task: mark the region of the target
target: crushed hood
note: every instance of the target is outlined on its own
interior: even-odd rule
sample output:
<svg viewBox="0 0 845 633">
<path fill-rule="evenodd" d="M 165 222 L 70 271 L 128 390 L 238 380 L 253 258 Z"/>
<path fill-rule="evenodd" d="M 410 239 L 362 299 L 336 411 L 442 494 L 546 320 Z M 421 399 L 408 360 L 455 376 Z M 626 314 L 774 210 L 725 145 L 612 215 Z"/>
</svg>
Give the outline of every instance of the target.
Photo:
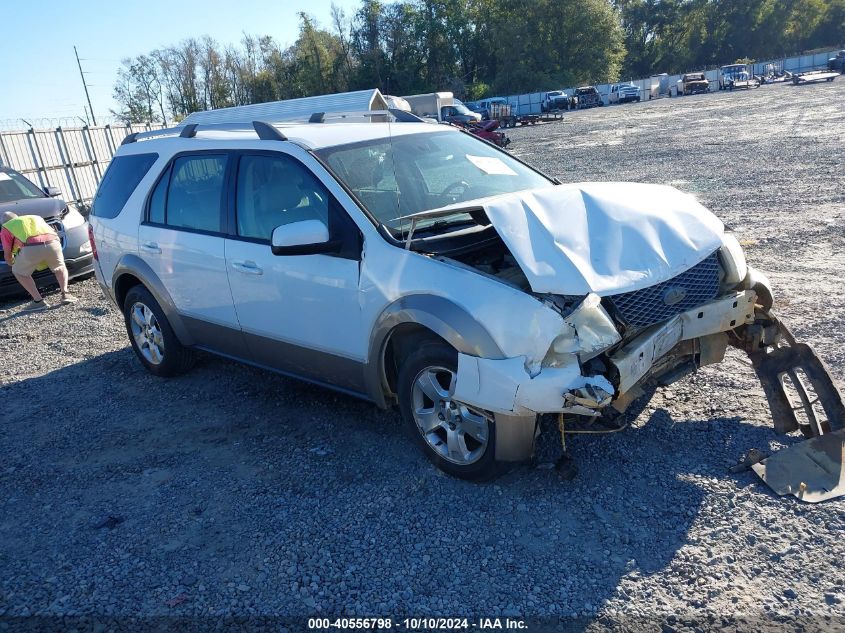
<svg viewBox="0 0 845 633">
<path fill-rule="evenodd" d="M 636 290 L 668 280 L 700 262 L 720 247 L 724 228 L 722 222 L 690 195 L 668 186 L 632 183 L 579 183 L 518 192 L 480 201 L 480 205 L 520 266 L 534 292 L 573 295 L 593 293 L 603 296 Z"/>
</svg>

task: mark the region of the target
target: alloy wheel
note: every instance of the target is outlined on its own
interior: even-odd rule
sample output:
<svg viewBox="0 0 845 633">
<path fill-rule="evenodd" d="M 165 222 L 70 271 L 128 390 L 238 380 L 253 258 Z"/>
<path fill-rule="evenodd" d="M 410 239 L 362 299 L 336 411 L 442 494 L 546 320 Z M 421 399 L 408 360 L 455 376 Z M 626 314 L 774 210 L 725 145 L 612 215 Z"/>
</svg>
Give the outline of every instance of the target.
<svg viewBox="0 0 845 633">
<path fill-rule="evenodd" d="M 161 328 L 154 313 L 148 306 L 141 302 L 135 302 L 130 309 L 130 325 L 134 339 L 138 349 L 145 359 L 152 364 L 157 365 L 161 364 L 164 359 L 164 343 Z"/>
<path fill-rule="evenodd" d="M 456 377 L 454 371 L 440 366 L 431 366 L 420 371 L 414 381 L 412 391 L 412 410 L 415 422 L 426 443 L 439 455 L 450 462 L 463 466 L 469 465 L 479 460 L 484 454 L 489 441 L 489 418 L 479 411 L 453 399 Z"/>
</svg>

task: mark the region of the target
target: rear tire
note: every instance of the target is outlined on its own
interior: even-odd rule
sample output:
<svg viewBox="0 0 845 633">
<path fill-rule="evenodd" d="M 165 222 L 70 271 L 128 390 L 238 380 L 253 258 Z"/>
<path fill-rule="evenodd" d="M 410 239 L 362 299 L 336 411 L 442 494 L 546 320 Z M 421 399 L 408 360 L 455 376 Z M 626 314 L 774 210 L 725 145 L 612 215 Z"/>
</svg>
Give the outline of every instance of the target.
<svg viewBox="0 0 845 633">
<path fill-rule="evenodd" d="M 193 365 L 195 359 L 193 351 L 183 346 L 174 333 L 161 307 L 147 288 L 142 285 L 136 285 L 129 290 L 124 301 L 123 309 L 126 328 L 133 349 L 141 362 L 148 371 L 156 376 L 165 377 L 175 376 L 187 372 Z"/>
<path fill-rule="evenodd" d="M 490 479 L 498 473 L 499 466 L 495 459 L 495 427 L 491 419 L 479 410 L 452 399 L 457 371 L 457 352 L 445 343 L 425 342 L 408 354 L 403 361 L 398 373 L 398 392 L 400 409 L 406 430 L 415 443 L 419 445 L 432 463 L 447 474 L 463 479 L 476 481 Z"/>
</svg>

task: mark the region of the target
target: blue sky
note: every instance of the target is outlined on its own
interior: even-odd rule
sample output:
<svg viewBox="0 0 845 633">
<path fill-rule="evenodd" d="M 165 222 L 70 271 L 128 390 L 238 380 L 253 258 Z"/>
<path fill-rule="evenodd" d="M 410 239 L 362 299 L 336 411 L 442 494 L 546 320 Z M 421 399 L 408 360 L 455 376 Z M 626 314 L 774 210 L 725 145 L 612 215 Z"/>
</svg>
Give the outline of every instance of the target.
<svg viewBox="0 0 845 633">
<path fill-rule="evenodd" d="M 304 10 L 315 18 L 322 27 L 329 28 L 332 0 L 287 1 L 283 0 L 143 0 L 132 2 L 77 0 L 7 0 L 0 21 L 0 55 L 3 81 L 0 93 L 0 130 L 13 119 L 66 118 L 84 115 L 85 97 L 73 50 L 76 44 L 85 71 L 95 115 L 107 115 L 115 106 L 111 94 L 120 60 L 176 43 L 188 37 L 209 35 L 222 43 L 236 43 L 244 33 L 271 35 L 284 45 L 294 43 L 298 32 L 298 12 Z M 333 0 L 335 4 L 351 14 L 359 4 L 358 0 Z"/>
</svg>

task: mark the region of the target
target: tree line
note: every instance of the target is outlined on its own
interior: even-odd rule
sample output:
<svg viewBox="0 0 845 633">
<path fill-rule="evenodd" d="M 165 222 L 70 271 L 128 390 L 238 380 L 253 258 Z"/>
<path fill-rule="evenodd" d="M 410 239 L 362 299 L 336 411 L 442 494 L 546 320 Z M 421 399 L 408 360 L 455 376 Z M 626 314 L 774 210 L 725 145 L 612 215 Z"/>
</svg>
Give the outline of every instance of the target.
<svg viewBox="0 0 845 633">
<path fill-rule="evenodd" d="M 369 88 L 397 95 L 448 89 L 469 101 L 494 94 L 514 94 L 588 83 L 606 83 L 663 72 L 677 73 L 744 59 L 763 59 L 788 55 L 803 50 L 841 45 L 845 39 L 845 0 L 363 0 L 352 13 L 332 6 L 330 25 L 319 24 L 305 12 L 299 13 L 299 32 L 296 41 L 286 47 L 270 35 L 244 35 L 238 44 L 222 44 L 209 37 L 194 38 L 123 61 L 113 91 L 119 110 L 112 113 L 128 122 L 179 120 L 193 111 Z"/>
</svg>

